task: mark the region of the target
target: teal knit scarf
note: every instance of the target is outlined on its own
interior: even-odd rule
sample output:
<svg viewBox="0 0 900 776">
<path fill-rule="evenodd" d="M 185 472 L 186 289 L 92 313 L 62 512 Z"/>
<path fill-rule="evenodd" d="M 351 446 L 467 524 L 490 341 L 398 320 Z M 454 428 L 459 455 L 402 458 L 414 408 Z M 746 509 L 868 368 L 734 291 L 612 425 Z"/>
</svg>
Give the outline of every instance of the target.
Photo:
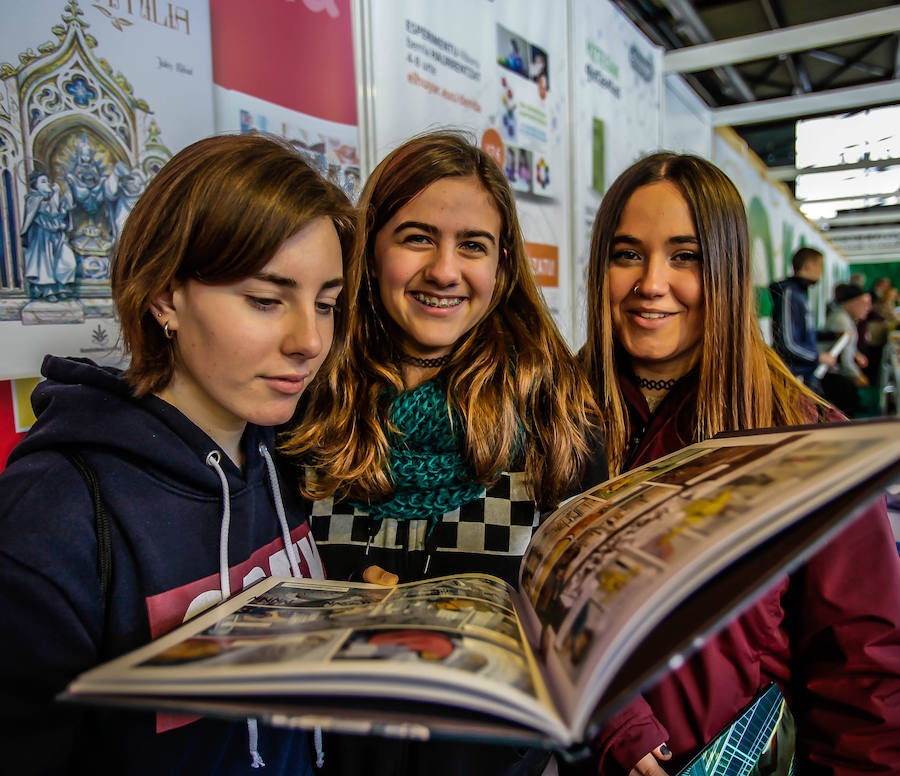
<svg viewBox="0 0 900 776">
<path fill-rule="evenodd" d="M 485 486 L 474 480 L 474 473 L 463 457 L 463 429 L 461 419 L 454 410 L 452 425 L 443 385 L 438 381 L 431 381 L 396 396 L 390 406 L 391 420 L 400 433 L 388 432 L 390 446 L 389 465 L 394 491 L 390 499 L 379 503 L 349 502 L 352 506 L 365 510 L 374 519 L 393 518 L 400 520 L 430 518 L 435 524 L 443 514 L 477 498 Z"/>
</svg>

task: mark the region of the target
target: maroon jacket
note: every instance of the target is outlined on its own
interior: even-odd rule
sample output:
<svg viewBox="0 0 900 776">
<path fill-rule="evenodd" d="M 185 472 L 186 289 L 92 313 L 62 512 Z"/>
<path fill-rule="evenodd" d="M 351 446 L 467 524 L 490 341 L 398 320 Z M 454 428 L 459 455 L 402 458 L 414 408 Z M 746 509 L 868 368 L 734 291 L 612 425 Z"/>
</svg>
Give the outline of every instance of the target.
<svg viewBox="0 0 900 776">
<path fill-rule="evenodd" d="M 628 772 L 639 759 L 666 741 L 675 758 L 662 766 L 671 774 L 714 736 L 771 680 L 780 686 L 797 722 L 798 774 L 900 773 L 900 561 L 882 500 L 873 505 L 790 577 L 784 576 L 752 606 L 675 670 L 613 717 L 598 739 L 600 774 Z M 629 452 L 628 469 L 674 451 L 692 441 L 693 398 L 696 394 L 696 374 L 681 379 L 652 415 L 641 393 L 624 375 L 621 379 L 636 433 Z"/>
</svg>

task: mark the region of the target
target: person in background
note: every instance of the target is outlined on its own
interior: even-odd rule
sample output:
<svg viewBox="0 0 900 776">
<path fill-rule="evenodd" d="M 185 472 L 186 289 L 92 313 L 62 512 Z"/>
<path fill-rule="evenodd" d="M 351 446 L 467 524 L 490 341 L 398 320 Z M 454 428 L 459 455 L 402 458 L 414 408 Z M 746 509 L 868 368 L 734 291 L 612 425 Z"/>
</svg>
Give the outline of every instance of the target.
<svg viewBox="0 0 900 776">
<path fill-rule="evenodd" d="M 866 319 L 866 327 L 868 334 L 868 341 L 860 348 L 868 361 L 867 367 L 863 370 L 870 384 L 879 385 L 882 358 L 888 335 L 896 326 L 898 318 L 896 310 L 897 298 L 897 289 L 893 288 L 890 277 L 880 277 L 872 285 L 870 292 L 872 303 L 872 307 Z"/>
<path fill-rule="evenodd" d="M 837 359 L 828 352 L 819 352 L 817 344 L 816 327 L 809 304 L 808 289 L 820 281 L 824 267 L 824 257 L 821 252 L 809 247 L 802 247 L 795 252 L 792 258 L 793 276 L 772 283 L 769 288 L 773 304 L 772 315 L 773 348 L 782 359 L 792 374 L 814 390 L 820 392 L 814 373 L 819 364 L 834 365 Z"/>
<path fill-rule="evenodd" d="M 738 191 L 724 173 L 700 157 L 661 153 L 637 161 L 610 186 L 597 213 L 590 250 L 587 341 L 580 355 L 600 406 L 611 471 L 618 474 L 717 433 L 839 419 L 840 415 L 797 380 L 762 339 L 755 319 L 747 216 Z M 857 773 L 896 773 L 900 748 L 900 564 L 882 500 L 864 512 L 797 571 L 781 578 L 756 602 L 688 658 L 610 719 L 597 740 L 593 773 L 674 774 L 709 741 L 771 680 L 779 685 L 795 718 L 798 772 Z"/>
<path fill-rule="evenodd" d="M 469 572 L 490 573 L 516 586 L 520 561 L 543 510 L 553 508 L 582 479 L 599 482 L 607 478 L 605 455 L 595 435 L 596 408 L 586 381 L 553 322 L 536 286 L 508 183 L 494 159 L 459 133 L 439 132 L 415 137 L 387 155 L 369 177 L 360 197 L 361 238 L 356 259 L 365 275 L 351 313 L 349 348 L 332 380 L 320 383 L 308 396 L 306 412 L 285 449 L 303 465 L 302 492 L 315 502 L 310 523 L 331 577 L 388 583 Z M 328 772 L 381 774 L 538 773 L 547 755 L 498 747 L 433 743 L 426 745 L 349 737 L 326 743 Z"/>
<path fill-rule="evenodd" d="M 855 417 L 860 413 L 862 406 L 858 389 L 867 387 L 870 383 L 864 371 L 868 364 L 868 358 L 860 349 L 858 324 L 866 320 L 872 308 L 870 295 L 855 284 L 843 283 L 834 288 L 834 299 L 826 319 L 825 328 L 836 339 L 846 334 L 850 339 L 838 355 L 837 363 L 831 367 L 822 380 L 824 395 L 829 401 L 850 417 Z"/>
<path fill-rule="evenodd" d="M 112 267 L 112 293 L 130 363 L 125 373 L 84 360 L 47 356 L 33 401 L 37 422 L 11 455 L 0 480 L 0 716 L 4 772 L 20 774 L 248 774 L 265 762 L 267 773 L 301 775 L 313 773 L 306 734 L 243 723 L 118 711 L 96 711 L 54 703 L 54 697 L 83 671 L 141 645 L 230 594 L 270 573 L 321 578 L 324 572 L 301 503 L 291 489 L 281 490 L 272 457 L 274 426 L 290 420 L 301 394 L 320 370 L 330 371 L 329 350 L 344 340 L 345 318 L 338 305 L 343 286 L 353 299 L 358 275 L 346 264 L 355 236 L 353 213 L 343 193 L 317 175 L 290 146 L 263 136 L 246 135 L 204 138 L 178 153 L 157 173 L 125 223 Z M 77 453 L 99 488 L 99 500 L 94 499 L 69 453 Z M 106 513 L 109 545 L 95 523 Z"/>
<path fill-rule="evenodd" d="M 865 273 L 860 272 L 856 272 L 850 274 L 848 281 L 849 284 L 856 286 L 861 289 L 865 290 L 867 282 L 867 278 Z"/>
<path fill-rule="evenodd" d="M 870 292 L 874 304 L 876 304 L 883 298 L 885 294 L 892 286 L 891 279 L 888 277 L 879 277 L 873 282 Z"/>
<path fill-rule="evenodd" d="M 898 305 L 900 305 L 900 290 L 893 286 L 889 285 L 873 300 L 875 309 L 879 316 L 885 323 L 887 330 L 893 330 L 900 319 L 900 315 L 898 315 Z"/>
</svg>

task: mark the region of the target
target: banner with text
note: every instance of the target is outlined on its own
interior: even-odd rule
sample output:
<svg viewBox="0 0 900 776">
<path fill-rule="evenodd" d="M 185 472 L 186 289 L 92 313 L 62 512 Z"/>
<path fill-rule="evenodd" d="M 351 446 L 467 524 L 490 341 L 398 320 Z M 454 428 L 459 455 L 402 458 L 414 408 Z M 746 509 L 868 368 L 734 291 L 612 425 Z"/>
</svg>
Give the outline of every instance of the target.
<svg viewBox="0 0 900 776">
<path fill-rule="evenodd" d="M 585 338 L 586 302 L 585 283 L 591 231 L 595 214 L 605 191 L 620 173 L 638 158 L 659 149 L 662 76 L 662 50 L 653 46 L 609 0 L 572 0 L 572 47 L 574 139 L 573 194 L 574 273 L 575 299 L 574 341 L 579 347 Z"/>
<path fill-rule="evenodd" d="M 427 4 L 413 0 L 368 0 L 367 17 L 370 21 L 366 43 L 371 63 L 371 82 L 365 92 L 378 98 L 371 100 L 373 164 L 410 136 L 432 129 L 463 128 L 498 161 L 516 195 L 519 217 L 540 288 L 564 336 L 571 339 L 571 249 L 568 236 L 568 103 L 566 23 L 565 5 L 553 6 L 539 0 L 459 0 L 452 4 Z"/>
</svg>

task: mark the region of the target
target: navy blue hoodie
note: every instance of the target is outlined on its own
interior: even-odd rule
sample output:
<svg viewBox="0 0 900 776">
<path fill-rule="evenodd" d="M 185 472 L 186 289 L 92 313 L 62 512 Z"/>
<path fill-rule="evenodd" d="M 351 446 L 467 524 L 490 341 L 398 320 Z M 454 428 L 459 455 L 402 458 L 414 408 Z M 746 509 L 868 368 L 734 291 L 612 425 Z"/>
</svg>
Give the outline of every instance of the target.
<svg viewBox="0 0 900 776">
<path fill-rule="evenodd" d="M 81 360 L 46 357 L 42 371 L 47 378 L 32 394 L 37 423 L 10 456 L 0 479 L 0 766 L 8 773 L 223 774 L 261 773 L 250 769 L 248 724 L 131 712 L 84 709 L 52 701 L 78 673 L 159 636 L 220 597 L 219 545 L 224 502 L 229 501 L 231 514 L 227 548 L 230 588 L 234 592 L 266 575 L 292 575 L 261 444 L 272 449 L 272 430 L 249 425 L 242 440 L 246 461 L 243 472 L 221 453 L 219 474 L 206 460 L 217 444 L 175 408 L 154 396 L 135 399 L 118 372 Z M 93 505 L 85 483 L 72 464 L 59 451 L 67 447 L 79 451 L 95 471 L 112 522 L 112 597 L 105 613 L 99 582 Z M 267 766 L 263 773 L 305 774 L 312 771 L 306 735 L 259 727 L 258 751 Z M 303 505 L 290 487 L 282 490 L 295 563 L 302 576 L 322 577 L 321 565 L 305 519 Z"/>
</svg>

